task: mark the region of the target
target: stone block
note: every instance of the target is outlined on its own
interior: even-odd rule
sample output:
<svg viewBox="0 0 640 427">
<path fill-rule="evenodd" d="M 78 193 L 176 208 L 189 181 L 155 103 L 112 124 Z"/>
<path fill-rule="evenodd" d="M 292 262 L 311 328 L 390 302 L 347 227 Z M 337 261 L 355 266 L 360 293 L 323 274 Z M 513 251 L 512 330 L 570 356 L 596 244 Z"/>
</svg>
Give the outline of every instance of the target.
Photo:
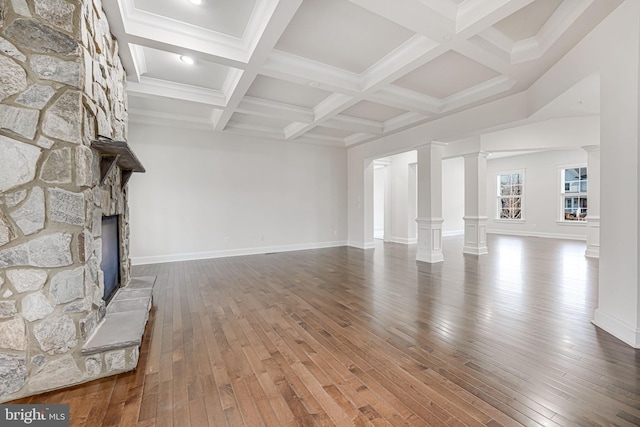
<svg viewBox="0 0 640 427">
<path fill-rule="evenodd" d="M 71 355 L 65 355 L 61 357 L 50 361 L 43 366 L 41 371 L 31 377 L 28 384 L 28 388 L 30 392 L 39 392 L 67 386 L 81 381 L 85 378 Z"/>
<path fill-rule="evenodd" d="M 44 319 L 46 317 L 54 311 L 54 306 L 50 303 L 42 292 L 37 292 L 26 296 L 22 299 L 21 308 L 21 314 L 27 321 L 32 322 L 36 320 Z"/>
<path fill-rule="evenodd" d="M 46 21 L 69 32 L 73 32 L 73 17 L 75 9 L 75 5 L 69 3 L 63 0 L 35 0 L 35 13 Z"/>
<path fill-rule="evenodd" d="M 94 182 L 93 163 L 94 158 L 91 149 L 83 145 L 81 145 L 75 148 L 76 168 L 76 185 L 80 187 L 88 187 L 92 186 Z"/>
<path fill-rule="evenodd" d="M 10 214 L 12 218 L 21 230 L 24 235 L 30 235 L 43 229 L 45 221 L 45 203 L 43 190 L 39 187 L 34 187 L 29 197 L 21 207 Z"/>
<path fill-rule="evenodd" d="M 49 220 L 57 222 L 80 226 L 84 224 L 85 216 L 85 210 L 84 195 L 68 191 L 58 188 L 48 189 L 49 197 L 49 201 L 48 206 L 49 210 L 48 215 Z"/>
<path fill-rule="evenodd" d="M 71 154 L 71 150 L 68 146 L 61 149 L 50 151 L 48 156 L 43 165 L 40 176 L 43 181 L 52 184 L 66 184 L 71 183 L 72 179 Z"/>
<path fill-rule="evenodd" d="M 40 85 L 35 84 L 30 87 L 16 98 L 16 102 L 20 104 L 31 108 L 40 109 L 44 108 L 55 93 L 55 89 L 50 86 Z"/>
<path fill-rule="evenodd" d="M 116 313 L 108 314 L 93 335 L 82 348 L 82 355 L 93 354 L 121 348 L 140 346 L 148 315 L 147 311 L 132 311 L 134 312 Z"/>
<path fill-rule="evenodd" d="M 33 52 L 58 54 L 68 56 L 72 56 L 78 54 L 78 44 L 73 37 L 58 30 L 35 19 L 19 18 L 13 21 L 5 30 L 5 34 L 18 45 Z"/>
<path fill-rule="evenodd" d="M 48 275 L 46 271 L 35 269 L 15 269 L 7 271 L 7 277 L 18 293 L 30 291 L 36 291 L 42 288 L 47 279 Z"/>
<path fill-rule="evenodd" d="M 18 316 L 10 320 L 2 322 L 0 322 L 0 348 L 24 351 L 27 347 L 26 330 L 24 320 Z"/>
<path fill-rule="evenodd" d="M 86 375 L 90 377 L 95 377 L 101 374 L 102 370 L 102 361 L 100 355 L 93 355 L 85 358 L 85 365 Z"/>
<path fill-rule="evenodd" d="M 70 233 L 62 232 L 36 238 L 24 244 L 11 248 L 17 250 L 19 258 L 21 257 L 23 248 L 26 248 L 27 258 L 27 262 L 23 264 L 12 263 L 13 266 L 26 265 L 37 267 L 60 267 L 72 264 L 73 260 L 70 250 L 70 245 L 72 236 Z M 0 268 L 8 264 L 3 256 L 4 251 L 0 251 Z"/>
<path fill-rule="evenodd" d="M 72 264 L 72 259 L 70 249 L 71 234 L 63 232 L 41 237 L 33 240 L 28 243 L 30 263 L 31 266 L 48 267 L 60 267 Z"/>
<path fill-rule="evenodd" d="M 27 194 L 27 190 L 25 189 L 26 190 L 21 190 L 11 193 L 9 193 L 5 194 L 5 200 L 7 207 L 12 208 L 16 206 L 26 199 Z"/>
<path fill-rule="evenodd" d="M 34 146 L 0 135 L 0 167 L 0 193 L 4 192 L 18 186 L 34 180 L 36 171 L 37 163 L 41 153 L 40 149 Z M 3 76 L 0 72 L 0 82 Z M 0 62 L 3 60 L 0 55 Z"/>
<path fill-rule="evenodd" d="M 44 365 L 46 361 L 46 357 L 42 354 L 37 354 L 31 358 L 31 363 L 35 366 L 39 368 L 40 368 Z"/>
<path fill-rule="evenodd" d="M 126 366 L 125 361 L 125 351 L 123 348 L 122 350 L 118 350 L 106 353 L 104 356 L 106 368 L 106 372 L 120 371 L 125 370 Z"/>
<path fill-rule="evenodd" d="M 91 308 L 91 298 L 86 296 L 83 300 L 77 301 L 66 305 L 63 310 L 64 313 L 81 313 L 89 311 Z"/>
<path fill-rule="evenodd" d="M 18 355 L 6 353 L 0 353 L 0 397 L 12 394 L 20 390 L 24 385 L 27 379 L 26 357 L 22 355 Z"/>
<path fill-rule="evenodd" d="M 81 93 L 76 91 L 67 91 L 50 106 L 44 114 L 44 118 L 42 124 L 42 131 L 50 137 L 60 139 L 72 143 L 81 144 L 81 129 L 82 121 L 81 110 L 82 106 L 81 99 Z"/>
<path fill-rule="evenodd" d="M 136 368 L 138 363 L 139 357 L 139 349 L 138 347 L 134 347 L 129 351 L 129 355 L 127 359 L 127 364 L 128 364 L 127 368 L 132 370 Z"/>
<path fill-rule="evenodd" d="M 8 300 L 4 301 L 0 301 L 0 319 L 13 318 L 17 313 L 16 305 L 16 301 L 14 300 Z"/>
<path fill-rule="evenodd" d="M 19 51 L 13 44 L 4 38 L 0 37 L 0 52 L 1 52 L 22 62 L 26 61 L 26 56 Z"/>
<path fill-rule="evenodd" d="M 0 128 L 8 129 L 29 139 L 33 139 L 35 135 L 40 112 L 36 110 L 11 106 L 3 104 L 0 104 Z"/>
<path fill-rule="evenodd" d="M 52 296 L 56 304 L 63 304 L 85 296 L 84 289 L 84 267 L 79 267 L 73 270 L 68 270 L 62 271 L 53 276 L 49 287 L 51 296 Z"/>
<path fill-rule="evenodd" d="M 86 340 L 93 333 L 97 325 L 97 320 L 95 312 L 90 312 L 85 318 L 81 319 L 79 323 L 80 333 L 81 339 Z"/>
<path fill-rule="evenodd" d="M 0 247 L 10 242 L 16 238 L 16 233 L 8 219 L 4 217 L 4 214 L 0 210 Z"/>
<path fill-rule="evenodd" d="M 29 60 L 30 67 L 37 78 L 44 80 L 50 80 L 68 85 L 76 88 L 80 87 L 81 65 L 77 60 L 66 61 L 56 57 L 44 55 L 33 55 Z"/>
<path fill-rule="evenodd" d="M 74 322 L 69 316 L 65 315 L 64 316 L 51 318 L 46 319 L 33 328 L 33 333 L 41 348 L 45 352 L 49 354 L 61 353 L 65 353 L 77 346 L 77 340 L 76 327 Z"/>
<path fill-rule="evenodd" d="M 0 55 L 0 102 L 8 97 L 21 92 L 27 87 L 27 81 L 25 69 L 10 58 Z"/>
<path fill-rule="evenodd" d="M 26 0 L 11 0 L 12 5 L 15 12 L 20 15 L 23 16 L 30 17 L 32 16 L 28 6 L 26 2 Z"/>
</svg>

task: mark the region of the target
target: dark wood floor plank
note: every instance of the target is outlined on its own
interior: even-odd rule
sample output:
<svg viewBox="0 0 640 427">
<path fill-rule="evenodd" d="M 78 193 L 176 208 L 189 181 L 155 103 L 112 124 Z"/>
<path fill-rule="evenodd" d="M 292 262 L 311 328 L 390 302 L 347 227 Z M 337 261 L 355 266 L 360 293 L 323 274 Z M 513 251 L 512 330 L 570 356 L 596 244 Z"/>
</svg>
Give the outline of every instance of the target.
<svg viewBox="0 0 640 427">
<path fill-rule="evenodd" d="M 586 259 L 582 242 L 489 235 L 489 254 L 479 257 L 461 254 L 461 237 L 444 239 L 445 263 L 433 264 L 415 263 L 415 246 L 377 242 L 375 250 L 335 248 L 134 267 L 134 275 L 156 275 L 152 307 L 136 371 L 22 399 L 12 403 L 70 403 L 71 426 L 293 426 L 342 425 L 485 426 L 640 426 L 640 353 L 595 327 L 590 321 L 597 303 L 598 260 Z"/>
</svg>

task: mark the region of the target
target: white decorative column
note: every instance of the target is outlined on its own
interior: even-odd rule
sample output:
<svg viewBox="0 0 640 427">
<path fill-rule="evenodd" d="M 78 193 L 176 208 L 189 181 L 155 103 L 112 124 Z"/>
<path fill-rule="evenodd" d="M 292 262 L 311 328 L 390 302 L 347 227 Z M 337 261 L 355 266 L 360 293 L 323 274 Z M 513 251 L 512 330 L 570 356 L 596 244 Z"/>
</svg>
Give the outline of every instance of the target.
<svg viewBox="0 0 640 427">
<path fill-rule="evenodd" d="M 418 247 L 416 260 L 431 263 L 444 261 L 442 249 L 442 149 L 447 143 L 432 142 L 416 147 L 418 166 L 417 170 L 418 202 L 418 216 L 416 220 L 418 227 Z"/>
<path fill-rule="evenodd" d="M 588 204 L 586 222 L 587 227 L 586 231 L 587 245 L 585 252 L 585 256 L 595 258 L 599 258 L 600 252 L 600 146 L 586 146 L 582 148 L 587 152 L 587 171 L 588 179 L 587 202 Z"/>
<path fill-rule="evenodd" d="M 463 253 L 478 255 L 487 254 L 488 250 L 486 244 L 486 227 L 488 219 L 486 211 L 486 185 L 487 153 L 483 152 L 469 154 L 464 156 L 465 174 L 465 214 L 463 218 L 465 223 Z"/>
</svg>

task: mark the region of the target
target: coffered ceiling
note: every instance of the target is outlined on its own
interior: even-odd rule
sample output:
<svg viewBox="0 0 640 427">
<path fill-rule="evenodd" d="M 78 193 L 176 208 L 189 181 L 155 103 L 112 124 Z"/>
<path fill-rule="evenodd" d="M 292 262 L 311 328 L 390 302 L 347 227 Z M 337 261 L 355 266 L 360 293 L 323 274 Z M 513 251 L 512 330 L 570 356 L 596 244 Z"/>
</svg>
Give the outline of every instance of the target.
<svg viewBox="0 0 640 427">
<path fill-rule="evenodd" d="M 102 3 L 120 47 L 120 54 L 127 73 L 130 120 L 151 123 L 167 123 L 300 142 L 344 146 L 358 144 L 459 111 L 525 90 L 619 4 L 621 0 L 204 0 L 197 6 L 186 0 L 109 0 Z M 572 103 L 569 115 L 593 114 L 592 108 L 583 110 Z M 194 58 L 192 66 L 181 61 L 182 54 Z"/>
</svg>

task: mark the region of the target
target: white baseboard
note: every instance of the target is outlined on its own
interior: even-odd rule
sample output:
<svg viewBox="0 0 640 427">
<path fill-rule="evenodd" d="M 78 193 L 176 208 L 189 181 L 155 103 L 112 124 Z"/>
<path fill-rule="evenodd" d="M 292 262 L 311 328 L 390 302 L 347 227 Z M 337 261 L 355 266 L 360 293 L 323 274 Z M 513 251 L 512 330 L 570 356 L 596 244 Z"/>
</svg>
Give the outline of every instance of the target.
<svg viewBox="0 0 640 427">
<path fill-rule="evenodd" d="M 404 244 L 408 245 L 413 244 L 417 244 L 417 238 L 411 238 L 399 237 L 391 236 L 385 241 L 388 241 L 394 243 Z"/>
<path fill-rule="evenodd" d="M 538 232 L 524 231 L 502 230 L 497 230 L 493 229 L 491 230 L 487 230 L 487 234 L 498 234 L 518 236 L 527 237 L 535 237 L 557 239 L 571 240 L 586 241 L 586 236 L 575 235 L 571 234 L 549 233 Z"/>
<path fill-rule="evenodd" d="M 347 241 L 332 241 L 330 242 L 323 242 L 300 244 L 274 246 L 236 249 L 199 252 L 140 257 L 131 257 L 131 261 L 132 265 L 138 265 L 197 260 L 252 255 L 271 253 L 325 248 L 347 246 Z"/>
<path fill-rule="evenodd" d="M 640 330 L 607 313 L 597 308 L 594 313 L 594 318 L 592 321 L 593 324 L 607 332 L 636 349 L 640 349 Z"/>
<path fill-rule="evenodd" d="M 347 241 L 347 246 L 356 248 L 361 249 L 371 249 L 375 248 L 375 241 L 366 242 L 366 243 L 361 242 L 349 241 L 348 243 Z"/>
<path fill-rule="evenodd" d="M 464 235 L 464 231 L 463 229 L 461 230 L 457 230 L 443 231 L 442 236 L 444 237 L 448 237 L 455 236 Z"/>
</svg>

